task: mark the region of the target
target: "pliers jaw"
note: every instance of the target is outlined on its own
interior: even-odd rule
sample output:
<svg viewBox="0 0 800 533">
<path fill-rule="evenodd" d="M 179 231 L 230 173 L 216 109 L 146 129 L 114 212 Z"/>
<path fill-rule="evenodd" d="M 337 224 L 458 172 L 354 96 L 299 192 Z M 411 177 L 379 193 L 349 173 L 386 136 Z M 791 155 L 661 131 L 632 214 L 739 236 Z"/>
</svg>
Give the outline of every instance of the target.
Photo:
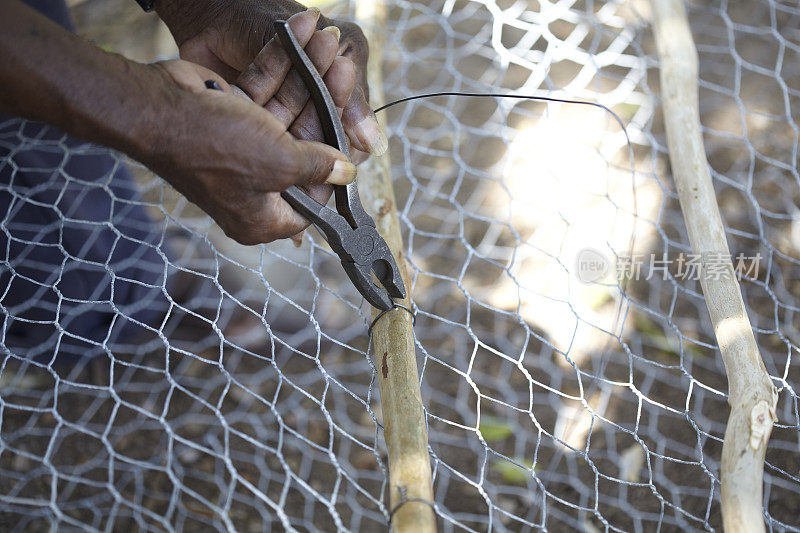
<svg viewBox="0 0 800 533">
<path fill-rule="evenodd" d="M 392 298 L 405 298 L 406 294 L 402 277 L 390 249 L 375 227 L 371 217 L 369 223 L 352 228 L 344 217 L 312 199 L 296 186 L 292 186 L 282 193 L 282 197 L 299 213 L 313 223 L 323 235 L 334 253 L 338 255 L 344 269 L 355 287 L 370 304 L 382 310 L 391 310 L 394 305 Z M 372 273 L 381 284 L 383 289 L 373 282 Z"/>
<path fill-rule="evenodd" d="M 379 309 L 386 311 L 391 310 L 394 306 L 393 298 L 406 298 L 404 285 L 400 272 L 388 246 L 385 241 L 373 226 L 362 226 L 354 230 L 354 235 L 342 245 L 342 250 L 337 252 L 342 259 L 342 266 L 354 285 L 369 303 Z M 372 279 L 373 274 L 382 287 L 378 286 Z"/>
<path fill-rule="evenodd" d="M 352 282 L 358 289 L 366 301 L 376 308 L 385 311 L 390 311 L 394 306 L 394 302 L 388 289 L 378 287 L 372 280 L 369 269 L 366 272 L 362 266 L 355 263 L 347 262 L 342 262 L 342 266 Z M 405 298 L 404 290 L 399 292 L 395 291 L 394 294 L 396 298 Z"/>
</svg>

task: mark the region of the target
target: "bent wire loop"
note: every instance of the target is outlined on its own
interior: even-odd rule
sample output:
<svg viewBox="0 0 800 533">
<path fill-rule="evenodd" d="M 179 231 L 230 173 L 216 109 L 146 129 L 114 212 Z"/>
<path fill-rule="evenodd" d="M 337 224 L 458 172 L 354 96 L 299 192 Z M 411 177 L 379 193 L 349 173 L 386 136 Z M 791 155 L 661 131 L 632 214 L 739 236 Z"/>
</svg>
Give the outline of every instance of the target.
<svg viewBox="0 0 800 533">
<path fill-rule="evenodd" d="M 337 212 L 326 207 L 309 196 L 295 185 L 280 194 L 297 211 L 315 225 L 322 233 L 333 250 L 339 257 L 345 271 L 356 288 L 371 305 L 386 312 L 394 307 L 393 298 L 405 298 L 405 288 L 398 268 L 387 244 L 377 231 L 375 223 L 361 204 L 356 183 L 343 186 L 334 186 L 334 190 Z M 293 65 L 300 75 L 313 101 L 322 127 L 325 143 L 339 150 L 350 157 L 349 143 L 334 102 L 321 76 L 296 39 L 286 21 L 276 21 L 275 26 L 277 36 Z M 382 288 L 372 282 L 371 273 L 375 275 L 383 286 Z"/>
</svg>

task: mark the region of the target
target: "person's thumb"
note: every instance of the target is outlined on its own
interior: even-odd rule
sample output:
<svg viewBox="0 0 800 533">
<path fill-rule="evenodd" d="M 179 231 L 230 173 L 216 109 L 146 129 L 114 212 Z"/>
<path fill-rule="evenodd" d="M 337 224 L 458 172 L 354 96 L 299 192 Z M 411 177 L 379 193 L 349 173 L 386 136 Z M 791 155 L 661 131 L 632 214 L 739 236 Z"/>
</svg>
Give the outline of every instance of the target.
<svg viewBox="0 0 800 533">
<path fill-rule="evenodd" d="M 308 141 L 296 141 L 298 146 L 298 157 L 299 169 L 298 184 L 311 184 L 326 183 L 334 185 L 346 185 L 352 182 L 356 176 L 356 166 L 349 160 L 345 154 L 334 148 L 318 142 Z"/>
</svg>

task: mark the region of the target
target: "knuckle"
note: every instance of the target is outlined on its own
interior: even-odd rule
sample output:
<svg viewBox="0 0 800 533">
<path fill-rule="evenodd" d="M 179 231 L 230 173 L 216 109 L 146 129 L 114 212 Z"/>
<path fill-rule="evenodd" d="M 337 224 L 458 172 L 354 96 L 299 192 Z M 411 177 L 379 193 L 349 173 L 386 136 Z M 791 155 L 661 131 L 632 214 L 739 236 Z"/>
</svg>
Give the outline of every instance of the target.
<svg viewBox="0 0 800 533">
<path fill-rule="evenodd" d="M 308 121 L 296 121 L 293 125 L 290 131 L 297 138 L 302 140 L 317 141 L 323 141 L 322 135 L 312 130 Z"/>
<path fill-rule="evenodd" d="M 274 224 L 271 230 L 271 240 L 276 240 L 280 238 L 288 238 L 305 229 L 303 226 L 289 220 L 283 220 Z"/>
<path fill-rule="evenodd" d="M 276 185 L 279 190 L 283 191 L 294 185 L 296 181 L 295 177 L 298 173 L 292 172 L 293 173 L 283 172 L 278 175 L 276 181 Z"/>
<path fill-rule="evenodd" d="M 229 206 L 227 213 L 220 222 L 220 227 L 227 236 L 242 245 L 248 246 L 260 244 L 265 242 L 263 233 L 264 229 L 270 227 L 266 220 L 268 213 L 263 209 L 253 209 L 252 205 L 248 203 L 238 203 L 234 206 Z"/>
<path fill-rule="evenodd" d="M 278 109 L 269 109 L 275 114 L 276 111 L 286 115 L 291 118 L 298 113 L 305 101 L 304 96 L 307 97 L 307 94 L 303 94 L 303 91 L 298 89 L 297 87 L 291 87 L 291 90 L 279 90 L 272 99 Z"/>
<path fill-rule="evenodd" d="M 302 173 L 299 167 L 299 163 L 295 160 L 290 159 L 286 159 L 284 164 L 281 164 L 274 181 L 278 191 L 283 191 L 301 180 L 302 176 L 301 175 Z"/>
<path fill-rule="evenodd" d="M 282 191 L 302 180 L 303 176 L 302 165 L 300 158 L 306 156 L 297 150 L 291 149 L 281 149 L 275 156 L 275 169 L 273 181 L 277 190 Z"/>
<path fill-rule="evenodd" d="M 252 246 L 260 244 L 259 240 L 250 234 L 248 234 L 237 239 L 235 237 L 236 242 L 242 245 L 247 246 Z"/>
<path fill-rule="evenodd" d="M 326 161 L 325 158 L 321 157 L 317 154 L 313 154 L 307 162 L 305 172 L 303 179 L 307 184 L 323 182 L 332 171 L 333 163 Z"/>
<path fill-rule="evenodd" d="M 337 24 L 342 33 L 342 42 L 347 43 L 344 55 L 350 56 L 357 63 L 364 64 L 367 62 L 369 54 L 369 45 L 366 37 L 362 29 L 357 24 L 349 22 L 342 22 Z"/>
<path fill-rule="evenodd" d="M 270 187 L 268 187 L 269 192 L 281 192 L 287 189 L 298 181 L 296 177 L 299 174 L 292 168 L 287 167 L 286 165 L 283 165 L 273 173 Z"/>
<path fill-rule="evenodd" d="M 232 227 L 229 225 L 223 225 L 222 228 L 226 236 L 234 240 L 239 244 L 247 246 L 258 244 L 260 243 L 248 229 L 240 227 Z"/>
<path fill-rule="evenodd" d="M 275 82 L 274 77 L 262 60 L 257 56 L 251 64 L 242 72 L 237 81 L 237 85 L 249 96 L 251 100 L 258 102 L 265 100 L 270 88 Z"/>
</svg>

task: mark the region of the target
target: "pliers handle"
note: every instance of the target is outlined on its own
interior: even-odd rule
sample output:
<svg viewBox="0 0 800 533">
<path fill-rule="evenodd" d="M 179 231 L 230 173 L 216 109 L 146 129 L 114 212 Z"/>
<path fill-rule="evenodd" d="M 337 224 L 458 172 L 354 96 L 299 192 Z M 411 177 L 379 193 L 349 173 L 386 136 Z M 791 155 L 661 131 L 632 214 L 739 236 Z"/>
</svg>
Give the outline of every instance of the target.
<svg viewBox="0 0 800 533">
<path fill-rule="evenodd" d="M 333 250 L 340 258 L 342 265 L 355 287 L 370 304 L 382 310 L 391 310 L 394 305 L 392 298 L 406 298 L 405 287 L 397 265 L 386 242 L 377 231 L 375 223 L 361 204 L 356 182 L 344 186 L 334 186 L 337 213 L 326 207 L 309 196 L 297 186 L 293 186 L 281 193 L 282 197 L 299 213 L 315 225 L 322 233 Z M 322 78 L 294 36 L 287 22 L 275 21 L 275 27 L 277 36 L 309 92 L 321 124 L 325 142 L 350 157 L 349 142 L 334 102 Z M 383 288 L 373 283 L 370 273 L 375 273 Z"/>
</svg>

